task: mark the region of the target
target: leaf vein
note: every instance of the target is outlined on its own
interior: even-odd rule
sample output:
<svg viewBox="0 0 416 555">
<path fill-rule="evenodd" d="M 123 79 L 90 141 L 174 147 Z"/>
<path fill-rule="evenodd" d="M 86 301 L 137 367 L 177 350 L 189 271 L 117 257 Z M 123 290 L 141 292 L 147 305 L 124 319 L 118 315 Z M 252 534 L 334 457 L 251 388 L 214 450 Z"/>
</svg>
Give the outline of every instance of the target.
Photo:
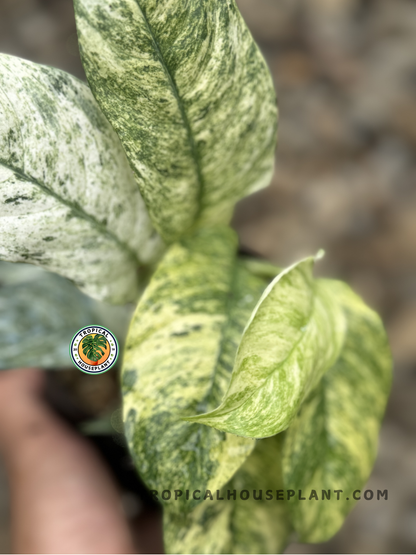
<svg viewBox="0 0 416 555">
<path fill-rule="evenodd" d="M 198 206 L 194 222 L 198 219 L 202 210 L 202 202 L 204 190 L 204 183 L 201 166 L 201 162 L 197 148 L 193 131 L 175 80 L 168 66 L 161 50 L 148 20 L 140 4 L 140 0 L 136 0 L 137 5 L 150 36 L 161 65 L 169 81 L 180 112 L 186 130 L 192 158 L 194 162 L 199 187 L 198 196 Z"/>
<path fill-rule="evenodd" d="M 92 216 L 86 212 L 78 205 L 74 204 L 60 196 L 38 180 L 32 176 L 28 175 L 5 160 L 0 158 L 0 165 L 11 171 L 21 180 L 32 184 L 38 187 L 46 194 L 52 197 L 62 204 L 70 208 L 73 213 L 82 220 L 86 221 L 102 234 L 108 237 L 113 241 L 132 258 L 139 267 L 142 265 L 137 255 L 130 246 L 120 239 L 112 232 Z"/>
</svg>

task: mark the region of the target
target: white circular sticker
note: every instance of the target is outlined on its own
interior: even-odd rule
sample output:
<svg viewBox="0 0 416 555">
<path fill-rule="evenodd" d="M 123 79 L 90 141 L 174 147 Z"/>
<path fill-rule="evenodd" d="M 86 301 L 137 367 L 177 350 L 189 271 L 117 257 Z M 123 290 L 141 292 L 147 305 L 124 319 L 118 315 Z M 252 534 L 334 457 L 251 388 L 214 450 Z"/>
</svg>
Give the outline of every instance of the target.
<svg viewBox="0 0 416 555">
<path fill-rule="evenodd" d="M 119 347 L 116 337 L 107 329 L 101 326 L 92 325 L 81 329 L 77 333 L 73 338 L 70 345 L 70 355 L 73 362 L 76 367 L 83 372 L 90 374 L 101 374 L 109 370 L 116 363 L 119 352 Z"/>
</svg>

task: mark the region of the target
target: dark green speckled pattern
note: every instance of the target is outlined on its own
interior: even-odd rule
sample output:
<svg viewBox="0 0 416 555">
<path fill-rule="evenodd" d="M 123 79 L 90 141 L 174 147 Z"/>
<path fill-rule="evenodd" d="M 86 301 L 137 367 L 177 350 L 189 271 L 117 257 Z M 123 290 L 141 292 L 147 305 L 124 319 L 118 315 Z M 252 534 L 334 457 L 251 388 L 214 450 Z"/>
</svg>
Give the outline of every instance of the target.
<svg viewBox="0 0 416 555">
<path fill-rule="evenodd" d="M 158 490 L 169 489 L 218 489 L 226 483 L 246 459 L 254 445 L 254 441 L 219 431 L 209 427 L 182 421 L 181 417 L 212 409 L 218 405 L 227 388 L 237 348 L 244 326 L 265 286 L 264 280 L 251 275 L 236 259 L 237 238 L 230 228 L 213 230 L 200 230 L 193 238 L 182 241 L 172 246 L 159 266 L 141 300 L 132 321 L 127 340 L 122 373 L 122 382 L 126 435 L 139 472 L 150 488 Z M 192 507 L 191 503 L 175 503 L 179 510 Z"/>
<path fill-rule="evenodd" d="M 301 488 L 307 500 L 291 499 L 293 523 L 303 542 L 322 542 L 327 540 L 339 530 L 346 516 L 354 506 L 353 492 L 364 488 L 373 466 L 377 452 L 378 434 L 390 391 L 392 374 L 392 362 L 386 334 L 379 316 L 365 305 L 361 299 L 344 283 L 321 279 L 322 287 L 339 302 L 346 314 L 348 325 L 345 342 L 338 361 L 325 375 L 317 388 L 302 406 L 299 414 L 286 433 L 283 454 L 283 463 L 285 487 L 297 491 Z M 321 500 L 322 490 L 331 490 L 331 500 L 317 501 L 313 498 L 309 501 L 310 491 L 315 489 Z M 338 501 L 334 490 L 343 490 Z"/>
<path fill-rule="evenodd" d="M 346 324 L 344 314 L 340 306 L 313 277 L 314 257 L 310 257 L 281 272 L 266 289 L 249 320 L 239 346 L 229 387 L 221 405 L 210 413 L 192 417 L 187 420 L 212 426 L 218 429 L 248 437 L 269 437 L 286 429 L 296 414 L 303 401 L 338 357 L 343 343 Z"/>
<path fill-rule="evenodd" d="M 165 536 L 165 553 L 198 553 L 210 554 L 214 553 L 235 554 L 281 553 L 285 549 L 291 529 L 286 501 L 275 499 L 276 491 L 283 488 L 281 469 L 281 449 L 282 435 L 271 438 L 258 440 L 252 453 L 230 482 L 223 489 L 219 494 L 225 500 L 216 500 L 216 492 L 214 492 L 214 500 L 207 499 L 189 514 L 178 515 L 166 508 L 164 513 Z M 241 500 L 240 492 L 246 489 L 250 494 L 249 500 Z M 236 501 L 231 497 L 227 499 L 227 490 L 236 490 Z M 273 493 L 274 498 L 270 500 L 265 499 L 267 490 Z M 257 498 L 262 490 L 262 500 L 255 500 L 252 495 L 255 489 Z"/>
<path fill-rule="evenodd" d="M 181 236 L 195 224 L 228 223 L 237 200 L 269 184 L 272 173 L 276 138 L 277 114 L 275 94 L 270 73 L 233 0 L 74 0 L 82 61 L 90 86 L 99 104 L 121 139 L 155 227 L 169 244 Z"/>
<path fill-rule="evenodd" d="M 118 303 L 137 299 L 140 281 L 138 267 L 155 259 L 161 246 L 160 240 L 151 224 L 119 140 L 97 105 L 88 87 L 77 79 L 57 69 L 39 65 L 0 53 L 0 259 L 13 262 L 26 262 L 38 265 L 69 278 L 92 297 Z"/>
</svg>

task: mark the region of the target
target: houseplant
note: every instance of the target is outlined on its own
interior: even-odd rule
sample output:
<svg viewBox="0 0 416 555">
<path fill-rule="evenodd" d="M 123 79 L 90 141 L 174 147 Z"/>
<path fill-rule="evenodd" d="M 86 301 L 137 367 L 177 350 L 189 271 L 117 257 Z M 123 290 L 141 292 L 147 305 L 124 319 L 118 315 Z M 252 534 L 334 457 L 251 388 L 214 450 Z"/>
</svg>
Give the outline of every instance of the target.
<svg viewBox="0 0 416 555">
<path fill-rule="evenodd" d="M 233 1 L 168 2 L 121 0 L 103 3 L 93 0 L 76 0 L 75 7 L 81 53 L 89 87 L 62 72 L 6 56 L 1 56 L 1 232 L 0 255 L 3 260 L 36 264 L 67 277 L 91 297 L 117 303 L 138 302 L 126 342 L 122 374 L 125 433 L 139 473 L 165 507 L 165 543 L 167 552 L 275 552 L 283 550 L 293 529 L 303 541 L 324 541 L 336 532 L 353 504 L 353 493 L 365 484 L 375 457 L 378 429 L 389 391 L 391 363 L 386 339 L 380 320 L 344 283 L 313 279 L 312 268 L 321 255 L 304 259 L 281 272 L 269 264 L 240 257 L 235 234 L 228 225 L 236 200 L 268 184 L 272 172 L 276 133 L 275 97 L 269 72 Z M 321 499 L 323 490 L 330 493 L 332 499 Z"/>
</svg>

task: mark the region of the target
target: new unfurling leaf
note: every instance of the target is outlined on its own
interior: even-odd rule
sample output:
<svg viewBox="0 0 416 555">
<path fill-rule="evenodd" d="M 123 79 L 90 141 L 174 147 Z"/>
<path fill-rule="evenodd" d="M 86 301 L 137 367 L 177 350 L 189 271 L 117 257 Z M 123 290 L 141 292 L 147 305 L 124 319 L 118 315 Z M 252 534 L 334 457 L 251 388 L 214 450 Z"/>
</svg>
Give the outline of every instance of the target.
<svg viewBox="0 0 416 555">
<path fill-rule="evenodd" d="M 266 289 L 251 316 L 239 345 L 229 387 L 219 407 L 205 414 L 184 418 L 188 421 L 200 423 L 243 436 L 260 438 L 275 435 L 286 429 L 298 411 L 303 401 L 338 357 L 344 339 L 345 325 L 345 316 L 339 305 L 313 277 L 312 272 L 315 258 L 310 257 L 281 272 Z"/>
</svg>

